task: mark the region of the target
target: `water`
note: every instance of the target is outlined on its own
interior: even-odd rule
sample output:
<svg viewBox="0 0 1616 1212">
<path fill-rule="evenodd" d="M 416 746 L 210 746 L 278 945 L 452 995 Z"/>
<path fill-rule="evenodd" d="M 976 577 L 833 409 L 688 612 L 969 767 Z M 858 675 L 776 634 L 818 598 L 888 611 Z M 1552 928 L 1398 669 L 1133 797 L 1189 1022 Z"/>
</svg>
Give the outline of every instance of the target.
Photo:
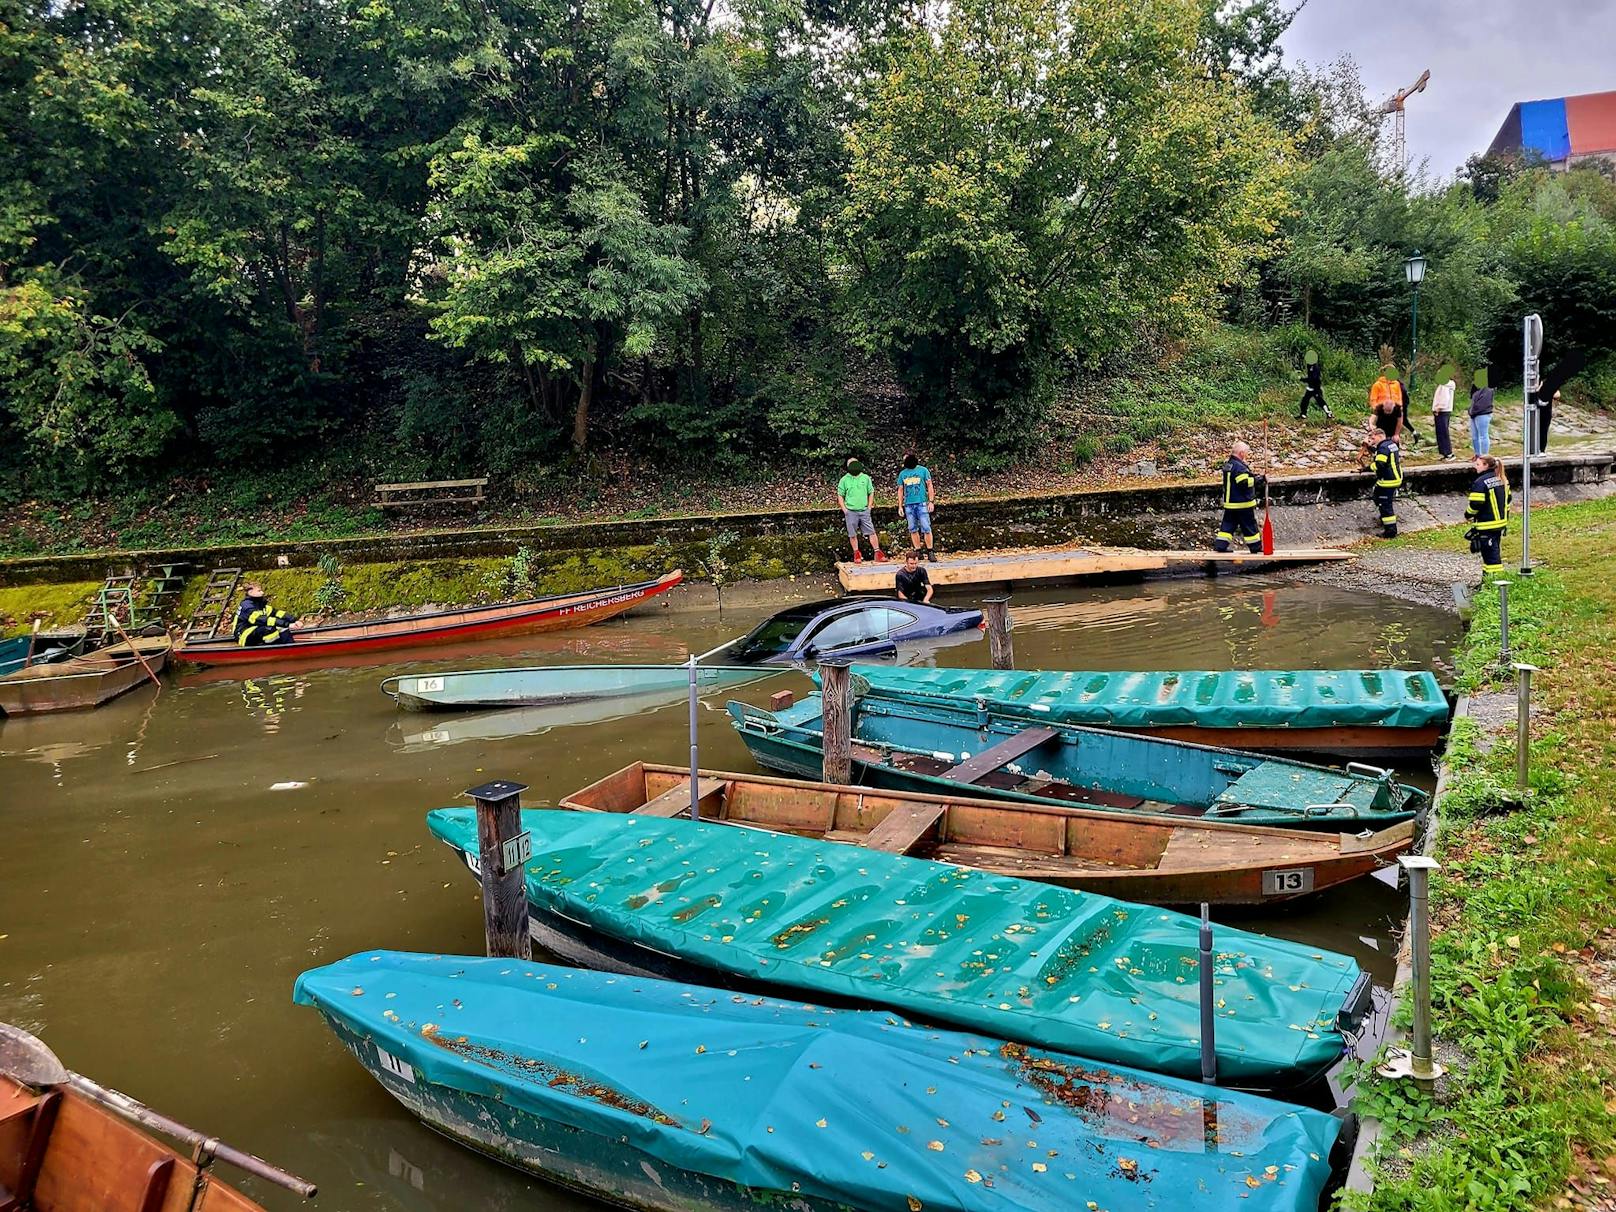
<svg viewBox="0 0 1616 1212">
<path fill-rule="evenodd" d="M 408 1116 L 343 1052 L 314 1013 L 290 1004 L 291 983 L 301 970 L 367 948 L 481 952 L 479 891 L 421 820 L 425 808 L 460 803 L 463 789 L 497 777 L 528 783 L 527 805 L 543 805 L 636 759 L 685 762 L 688 743 L 684 705 L 572 726 L 516 711 L 473 717 L 402 715 L 376 685 L 398 671 L 586 661 L 675 661 L 747 629 L 780 603 L 713 611 L 660 609 L 578 632 L 468 645 L 439 659 L 260 676 L 193 675 L 156 693 L 145 687 L 95 712 L 0 722 L 0 829 L 6 857 L 0 891 L 0 1018 L 41 1034 L 68 1065 L 319 1183 L 321 1210 L 594 1207 L 443 1141 Z M 1021 668 L 1420 667 L 1445 664 L 1458 624 L 1446 613 L 1337 588 L 1243 579 L 1017 593 L 1014 602 L 1016 660 Z M 1388 929 L 1401 907 L 1393 892 L 1371 880 L 1284 912 L 1238 923 L 1349 952 L 1384 982 L 1393 971 Z M 699 741 L 705 766 L 752 769 L 715 696 L 703 707 Z M 986 665 L 988 647 L 982 641 L 925 654 L 943 665 Z M 776 688 L 808 689 L 807 680 L 791 671 L 733 694 L 759 704 Z M 253 1195 L 278 1210 L 298 1201 L 245 1181 Z"/>
</svg>

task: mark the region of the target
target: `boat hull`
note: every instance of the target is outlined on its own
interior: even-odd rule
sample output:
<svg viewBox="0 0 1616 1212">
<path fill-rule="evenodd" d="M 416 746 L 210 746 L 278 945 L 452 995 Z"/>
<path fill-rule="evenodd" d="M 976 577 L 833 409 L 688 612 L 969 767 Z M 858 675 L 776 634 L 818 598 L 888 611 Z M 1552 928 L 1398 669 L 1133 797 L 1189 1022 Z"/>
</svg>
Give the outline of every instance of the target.
<svg viewBox="0 0 1616 1212">
<path fill-rule="evenodd" d="M 157 644 L 140 646 L 145 665 L 138 659 L 118 660 L 98 654 L 74 659 L 55 665 L 31 666 L 0 679 L 0 714 L 18 716 L 93 709 L 149 681 L 148 665 L 152 674 L 161 674 L 169 658 L 167 640 Z"/>
<path fill-rule="evenodd" d="M 689 669 L 685 665 L 574 665 L 399 675 L 382 681 L 381 689 L 406 711 L 437 712 L 492 710 L 514 707 L 548 707 L 658 695 L 672 695 L 671 702 L 689 690 Z M 697 666 L 698 691 L 709 692 L 777 675 L 781 669 L 743 666 Z"/>
<path fill-rule="evenodd" d="M 1315 832 L 1193 820 L 1120 819 L 1115 815 L 1068 806 L 1040 805 L 901 792 L 718 771 L 702 771 L 703 785 L 719 784 L 700 799 L 702 819 L 861 846 L 1157 905 L 1272 905 L 1323 892 L 1387 866 L 1412 846 L 1416 830 L 1412 820 L 1369 835 Z M 579 811 L 635 813 L 688 785 L 687 769 L 637 762 L 562 799 L 557 807 Z M 909 811 L 935 820 L 894 840 L 893 829 Z"/>
<path fill-rule="evenodd" d="M 305 662 L 416 647 L 426 647 L 462 640 L 513 634 L 546 632 L 577 628 L 613 618 L 681 583 L 683 573 L 677 570 L 655 580 L 591 593 L 447 611 L 369 623 L 317 627 L 293 632 L 298 638 L 289 644 L 241 647 L 231 638 L 184 643 L 176 652 L 176 659 L 197 667 Z"/>
</svg>

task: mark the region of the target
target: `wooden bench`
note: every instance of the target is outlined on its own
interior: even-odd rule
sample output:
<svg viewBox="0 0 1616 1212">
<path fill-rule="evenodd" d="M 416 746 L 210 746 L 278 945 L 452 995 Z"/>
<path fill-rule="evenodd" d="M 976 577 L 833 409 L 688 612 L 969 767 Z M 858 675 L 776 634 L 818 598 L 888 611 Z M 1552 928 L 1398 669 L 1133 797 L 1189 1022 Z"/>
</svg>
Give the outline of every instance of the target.
<svg viewBox="0 0 1616 1212">
<path fill-rule="evenodd" d="M 480 478 L 426 482 L 385 483 L 373 486 L 377 495 L 375 506 L 384 509 L 419 505 L 460 504 L 482 505 L 486 500 L 486 490 L 489 480 L 485 477 Z"/>
<path fill-rule="evenodd" d="M 690 784 L 686 781 L 678 784 L 634 810 L 634 814 L 668 818 L 674 818 L 688 811 L 690 806 Z M 702 777 L 697 780 L 697 802 L 705 801 L 708 797 L 725 789 L 727 785 L 726 780 Z"/>
</svg>

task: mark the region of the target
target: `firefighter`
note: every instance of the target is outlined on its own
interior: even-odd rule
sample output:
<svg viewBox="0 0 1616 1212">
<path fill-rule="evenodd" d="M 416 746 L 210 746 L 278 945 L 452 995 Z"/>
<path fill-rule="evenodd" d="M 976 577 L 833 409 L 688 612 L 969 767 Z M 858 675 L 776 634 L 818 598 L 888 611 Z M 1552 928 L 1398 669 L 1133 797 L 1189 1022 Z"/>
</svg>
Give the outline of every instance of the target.
<svg viewBox="0 0 1616 1212">
<path fill-rule="evenodd" d="M 1265 487 L 1265 478 L 1253 474 L 1247 462 L 1250 456 L 1250 447 L 1243 441 L 1236 441 L 1231 448 L 1231 455 L 1224 465 L 1222 473 L 1223 512 L 1214 547 L 1219 552 L 1229 552 L 1238 535 L 1252 553 L 1261 553 L 1262 547 L 1256 515 L 1259 484 Z"/>
<path fill-rule="evenodd" d="M 1390 436 L 1384 436 L 1377 445 L 1374 452 L 1372 467 L 1375 477 L 1373 497 L 1385 538 L 1397 537 L 1396 494 L 1403 481 L 1400 446 L 1396 439 Z"/>
<path fill-rule="evenodd" d="M 243 647 L 288 644 L 293 642 L 291 626 L 297 621 L 296 617 L 269 605 L 265 590 L 258 583 L 249 583 L 237 612 L 234 633 L 238 645 Z"/>
<path fill-rule="evenodd" d="M 1465 518 L 1475 524 L 1465 533 L 1472 551 L 1481 555 L 1484 575 L 1502 573 L 1501 543 L 1507 524 L 1510 501 L 1509 485 L 1500 461 L 1491 455 L 1475 455 L 1473 462 L 1476 477 L 1471 486 Z"/>
</svg>

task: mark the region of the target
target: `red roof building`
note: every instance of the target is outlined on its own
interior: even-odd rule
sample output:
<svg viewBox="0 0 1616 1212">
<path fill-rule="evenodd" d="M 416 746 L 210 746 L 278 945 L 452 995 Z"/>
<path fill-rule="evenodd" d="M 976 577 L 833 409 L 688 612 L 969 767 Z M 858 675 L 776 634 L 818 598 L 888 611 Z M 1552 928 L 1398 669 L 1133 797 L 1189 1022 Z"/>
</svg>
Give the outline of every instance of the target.
<svg viewBox="0 0 1616 1212">
<path fill-rule="evenodd" d="M 1607 156 L 1616 158 L 1616 90 L 1554 99 L 1521 102 L 1514 105 L 1488 150 L 1490 155 L 1538 157 L 1552 167 L 1563 168 L 1588 157 Z"/>
</svg>

